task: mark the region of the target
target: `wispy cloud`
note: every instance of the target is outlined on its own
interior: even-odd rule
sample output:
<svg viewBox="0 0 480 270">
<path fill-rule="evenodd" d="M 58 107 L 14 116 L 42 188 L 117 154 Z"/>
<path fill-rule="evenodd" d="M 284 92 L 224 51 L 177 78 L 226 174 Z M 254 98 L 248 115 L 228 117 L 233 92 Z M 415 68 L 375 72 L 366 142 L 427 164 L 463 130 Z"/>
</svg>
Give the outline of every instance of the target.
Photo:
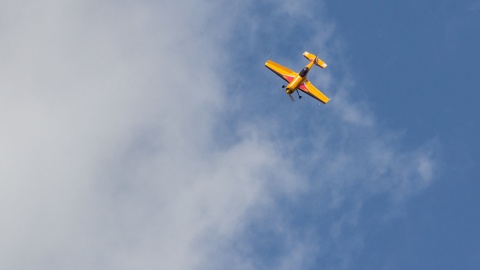
<svg viewBox="0 0 480 270">
<path fill-rule="evenodd" d="M 247 96 L 231 89 L 251 89 L 259 76 L 238 68 L 269 50 L 262 42 L 269 38 L 271 43 L 283 42 L 272 38 L 279 32 L 264 33 L 263 28 L 274 29 L 289 9 L 270 10 L 272 18 L 262 17 L 266 10 L 257 11 L 246 3 L 237 6 L 171 1 L 160 4 L 144 1 L 129 3 L 53 1 L 40 5 L 33 3 L 1 3 L 0 12 L 5 27 L 1 28 L 1 93 L 0 212 L 1 218 L 0 269 L 204 269 L 221 268 L 256 269 L 273 266 L 285 269 L 311 266 L 328 254 L 343 250 L 351 256 L 361 244 L 361 234 L 352 229 L 358 224 L 364 203 L 379 194 L 386 194 L 395 201 L 401 201 L 428 186 L 435 172 L 434 145 L 412 150 L 401 149 L 401 137 L 381 129 L 367 106 L 349 97 L 351 83 L 339 73 L 326 73 L 326 85 L 342 84 L 328 110 L 303 102 L 287 113 L 282 102 L 271 112 L 246 101 Z M 328 39 L 333 33 L 333 25 L 316 22 L 306 35 L 311 42 Z M 342 58 L 322 42 L 315 49 L 322 49 L 328 59 Z M 232 71 L 255 79 L 238 81 L 231 76 Z M 297 28 L 286 28 L 283 38 L 292 36 Z M 229 61 L 244 57 L 245 61 L 229 66 Z M 270 244 L 259 239 L 267 234 L 272 237 Z M 249 36 L 248 43 L 231 42 Z M 315 45 L 303 43 L 297 49 Z M 316 19 L 313 13 L 303 20 Z M 265 8 L 273 8 L 267 1 Z"/>
<path fill-rule="evenodd" d="M 428 142 L 414 142 L 418 147 L 405 144 L 401 132 L 387 129 L 379 124 L 367 101 L 353 91 L 362 91 L 355 87 L 345 54 L 346 45 L 339 39 L 332 37 L 336 25 L 321 18 L 322 6 L 316 6 L 309 0 L 301 5 L 312 5 L 320 11 L 316 14 L 306 13 L 299 17 L 287 15 L 289 8 L 272 4 L 256 12 L 265 16 L 258 16 L 253 9 L 246 12 L 248 19 L 240 18 L 234 41 L 247 40 L 240 48 L 242 58 L 269 58 L 291 67 L 300 66 L 292 58 L 301 60 L 302 50 L 319 50 L 330 65 L 328 70 L 317 71 L 319 76 L 311 75 L 313 81 L 334 97 L 331 103 L 323 107 L 313 106 L 309 99 L 293 106 L 280 90 L 269 90 L 275 82 L 281 86 L 281 81 L 272 74 L 260 72 L 260 68 L 240 66 L 232 72 L 237 76 L 250 78 L 251 82 L 239 82 L 233 89 L 255 89 L 247 95 L 241 94 L 247 104 L 252 103 L 250 95 L 260 95 L 276 104 L 275 110 L 259 106 L 246 106 L 245 121 L 259 130 L 264 130 L 263 137 L 268 141 L 273 141 L 282 155 L 285 163 L 290 164 L 296 173 L 293 180 L 300 188 L 292 194 L 282 196 L 267 190 L 267 194 L 276 198 L 274 206 L 268 207 L 257 217 L 247 222 L 247 226 L 230 247 L 232 252 L 243 259 L 244 264 L 239 263 L 238 269 L 251 267 L 255 269 L 287 268 L 315 269 L 319 268 L 350 269 L 352 260 L 361 253 L 363 234 L 362 228 L 369 218 L 380 220 L 392 216 L 403 203 L 429 186 L 433 180 L 437 170 L 439 143 L 435 138 Z M 376 205 L 376 212 L 370 212 L 371 204 Z M 230 259 L 224 265 L 229 265 Z"/>
</svg>

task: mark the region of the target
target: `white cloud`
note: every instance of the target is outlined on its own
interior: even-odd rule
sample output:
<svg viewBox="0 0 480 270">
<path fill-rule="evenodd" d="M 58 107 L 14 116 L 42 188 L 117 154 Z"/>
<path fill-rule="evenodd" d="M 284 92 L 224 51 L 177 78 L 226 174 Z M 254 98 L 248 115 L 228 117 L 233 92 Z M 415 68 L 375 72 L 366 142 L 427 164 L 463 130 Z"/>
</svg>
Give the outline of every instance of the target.
<svg viewBox="0 0 480 270">
<path fill-rule="evenodd" d="M 33 1 L 0 3 L 2 26 L 0 30 L 1 83 L 0 198 L 0 269 L 203 269 L 235 263 L 238 269 L 258 269 L 257 265 L 269 266 L 268 259 L 251 257 L 234 247 L 237 243 L 246 250 L 254 250 L 254 244 L 241 241 L 252 223 L 262 222 L 285 243 L 292 247 L 275 265 L 286 270 L 315 262 L 304 258 L 324 254 L 332 243 L 328 235 L 320 235 L 307 225 L 309 233 L 300 233 L 284 218 L 290 211 L 281 207 L 286 201 L 296 207 L 305 205 L 302 196 L 317 197 L 306 208 L 316 210 L 312 214 L 320 216 L 332 209 L 347 208 L 340 218 L 325 226 L 335 232 L 336 239 L 343 238 L 345 225 L 355 223 L 364 201 L 374 194 L 391 193 L 403 198 L 430 184 L 435 164 L 428 149 L 415 152 L 404 152 L 389 144 L 389 139 L 378 133 L 374 118 L 364 105 L 350 101 L 346 90 L 338 94 L 325 123 L 309 122 L 311 135 L 291 141 L 282 132 L 296 124 L 274 124 L 281 118 L 268 116 L 260 122 L 242 119 L 229 132 L 218 132 L 228 119 L 230 93 L 225 87 L 231 78 L 224 69 L 232 53 L 223 46 L 229 37 L 235 38 L 236 34 L 231 32 L 244 6 L 230 8 L 218 2 L 208 4 L 189 1 L 169 1 L 159 4 L 148 2 L 48 1 L 41 4 Z M 329 26 L 320 32 L 330 35 L 333 28 Z M 325 244 L 318 247 L 317 238 L 325 238 Z M 329 84 L 338 80 L 327 74 Z M 348 209 L 351 203 L 359 205 Z"/>
<path fill-rule="evenodd" d="M 247 208 L 259 200 L 257 193 L 265 183 L 257 176 L 275 164 L 270 147 L 247 137 L 230 149 L 216 149 L 214 129 L 217 113 L 221 112 L 224 94 L 215 73 L 217 55 L 222 53 L 221 48 L 213 45 L 222 38 L 204 31 L 209 12 L 201 6 L 170 2 L 156 5 L 146 2 L 134 3 L 95 3 L 51 1 L 44 4 L 20 3 L 2 7 L 2 15 L 9 17 L 8 27 L 2 30 L 3 58 L 2 70 L 5 78 L 2 82 L 2 168 L 1 209 L 2 221 L 1 268 L 16 269 L 32 268 L 41 269 L 148 269 L 162 267 L 166 269 L 192 269 L 202 256 L 194 248 L 197 240 L 207 230 L 229 231 L 235 229 L 235 222 Z"/>
</svg>

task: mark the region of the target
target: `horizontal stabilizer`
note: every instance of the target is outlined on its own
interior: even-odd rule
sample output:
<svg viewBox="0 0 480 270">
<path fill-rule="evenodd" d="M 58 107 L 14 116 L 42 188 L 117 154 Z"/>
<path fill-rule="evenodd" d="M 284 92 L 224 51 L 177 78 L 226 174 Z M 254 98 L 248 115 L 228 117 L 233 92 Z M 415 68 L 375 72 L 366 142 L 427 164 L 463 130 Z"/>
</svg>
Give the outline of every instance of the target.
<svg viewBox="0 0 480 270">
<path fill-rule="evenodd" d="M 322 60 L 313 54 L 312 54 L 308 52 L 304 52 L 303 56 L 309 60 L 310 61 L 315 61 L 315 64 L 320 67 L 325 68 L 327 67 L 327 64 Z"/>
</svg>

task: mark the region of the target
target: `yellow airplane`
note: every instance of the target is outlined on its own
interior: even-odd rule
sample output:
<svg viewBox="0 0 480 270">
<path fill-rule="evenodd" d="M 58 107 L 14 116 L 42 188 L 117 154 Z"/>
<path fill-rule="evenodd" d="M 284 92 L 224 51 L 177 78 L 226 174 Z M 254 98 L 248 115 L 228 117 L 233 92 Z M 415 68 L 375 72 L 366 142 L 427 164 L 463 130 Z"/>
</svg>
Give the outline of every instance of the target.
<svg viewBox="0 0 480 270">
<path fill-rule="evenodd" d="M 292 101 L 295 101 L 291 94 L 296 90 L 300 100 L 301 97 L 297 90 L 299 89 L 309 95 L 325 104 L 331 99 L 326 96 L 312 84 L 310 82 L 307 78 L 308 73 L 314 64 L 320 67 L 324 68 L 328 67 L 326 63 L 316 56 L 308 52 L 304 52 L 303 56 L 308 59 L 310 63 L 298 73 L 291 70 L 273 61 L 269 60 L 265 63 L 265 66 L 289 83 L 287 86 L 283 85 L 282 88 L 286 88 L 286 92 L 289 96 Z"/>
</svg>

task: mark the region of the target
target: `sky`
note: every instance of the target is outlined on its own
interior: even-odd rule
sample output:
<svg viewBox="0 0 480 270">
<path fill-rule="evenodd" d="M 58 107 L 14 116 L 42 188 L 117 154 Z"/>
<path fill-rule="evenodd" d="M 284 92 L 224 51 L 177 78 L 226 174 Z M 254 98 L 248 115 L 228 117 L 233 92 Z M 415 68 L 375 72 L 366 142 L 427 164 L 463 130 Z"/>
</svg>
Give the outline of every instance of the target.
<svg viewBox="0 0 480 270">
<path fill-rule="evenodd" d="M 179 0 L 142 1 L 11 1 L 0 1 L 0 218 L 0 269 L 176 269 L 180 270 L 231 269 L 476 269 L 480 268 L 479 178 L 480 138 L 478 97 L 480 53 L 480 1 L 315 1 L 311 0 L 209 1 Z M 301 55 L 305 50 L 319 55 L 328 65 L 327 69 L 313 68 L 308 78 L 332 100 L 325 106 L 307 96 L 292 103 L 281 87 L 283 81 L 263 66 L 267 58 L 299 71 L 308 63 Z"/>
</svg>

